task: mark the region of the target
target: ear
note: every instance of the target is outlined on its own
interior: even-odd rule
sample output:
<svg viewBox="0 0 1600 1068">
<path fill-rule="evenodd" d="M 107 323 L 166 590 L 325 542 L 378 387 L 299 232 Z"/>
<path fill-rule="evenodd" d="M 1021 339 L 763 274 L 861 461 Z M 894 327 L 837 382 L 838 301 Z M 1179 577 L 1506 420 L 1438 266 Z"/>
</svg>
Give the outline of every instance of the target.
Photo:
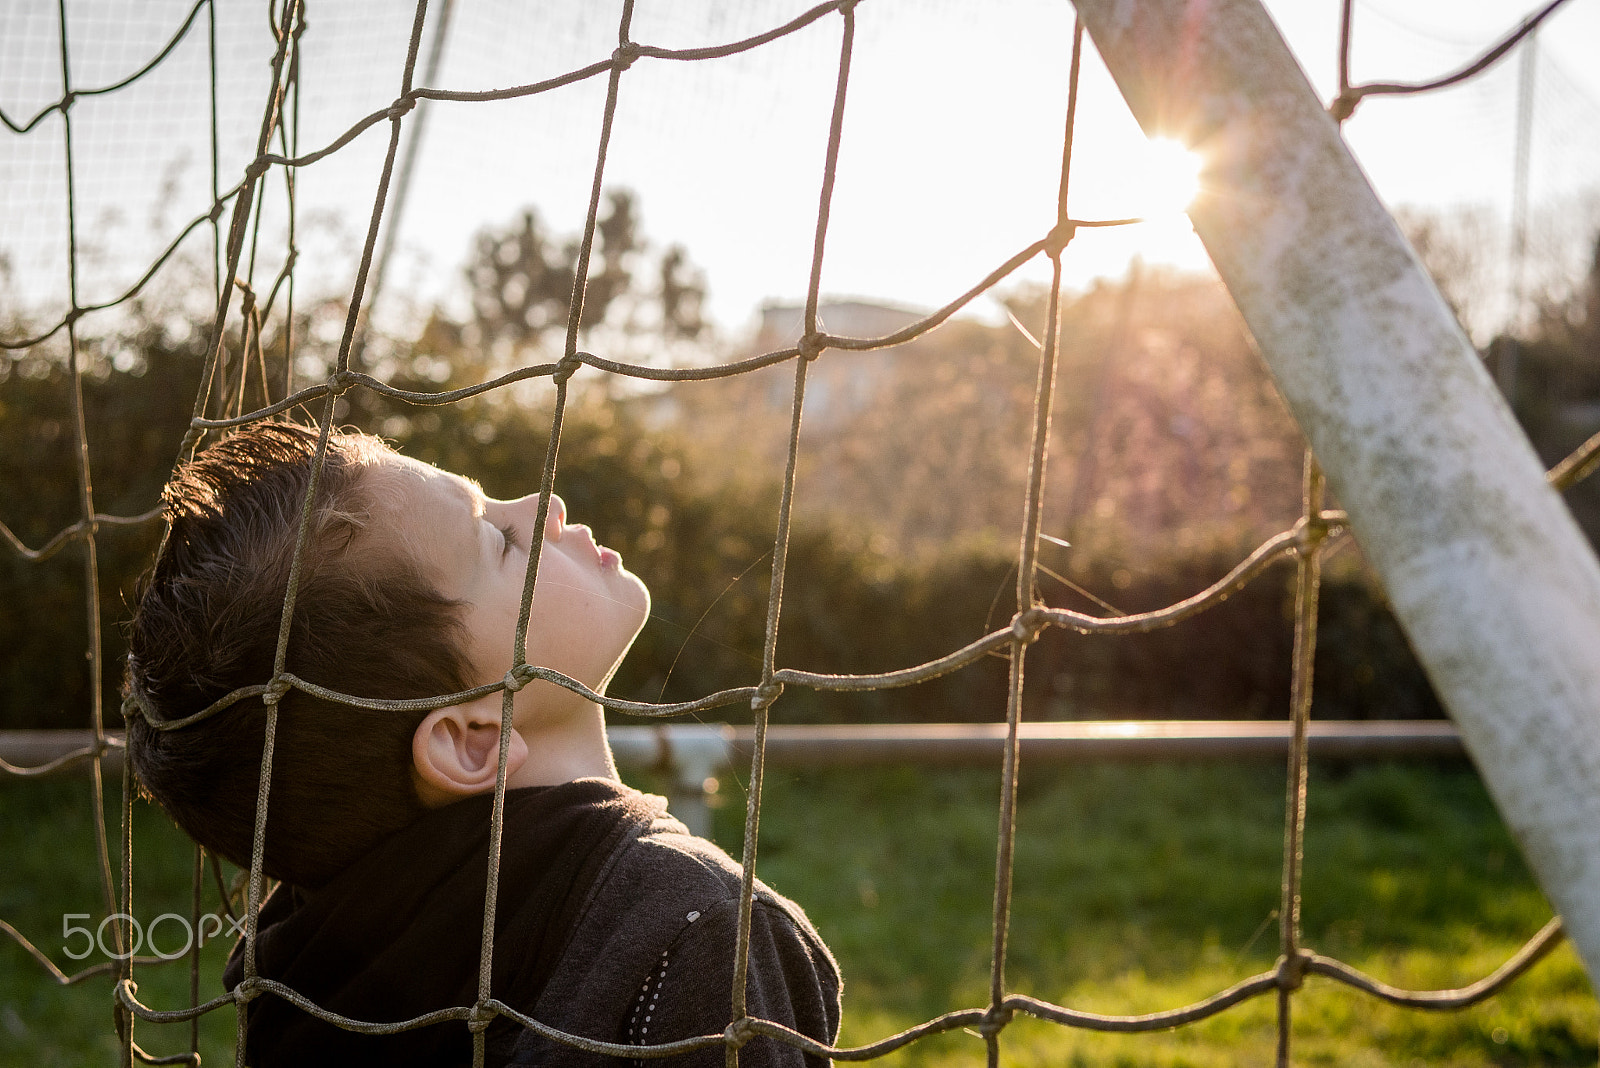
<svg viewBox="0 0 1600 1068">
<path fill-rule="evenodd" d="M 497 692 L 462 705 L 447 706 L 429 713 L 415 730 L 412 746 L 414 778 L 420 800 L 431 809 L 465 797 L 494 790 L 497 775 L 502 695 Z M 507 776 L 513 775 L 527 759 L 529 748 L 519 732 L 512 730 L 507 758 Z"/>
</svg>

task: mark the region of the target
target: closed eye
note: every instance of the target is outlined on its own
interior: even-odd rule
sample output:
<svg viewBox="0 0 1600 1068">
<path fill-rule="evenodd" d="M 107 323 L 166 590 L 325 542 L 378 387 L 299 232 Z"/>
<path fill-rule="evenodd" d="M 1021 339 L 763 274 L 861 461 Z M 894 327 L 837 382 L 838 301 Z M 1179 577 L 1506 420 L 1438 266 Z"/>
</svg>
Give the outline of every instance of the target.
<svg viewBox="0 0 1600 1068">
<path fill-rule="evenodd" d="M 509 526 L 501 526 L 497 528 L 502 536 L 503 542 L 502 555 L 508 555 L 511 550 L 514 546 L 516 541 L 516 532 L 514 528 Z"/>
</svg>

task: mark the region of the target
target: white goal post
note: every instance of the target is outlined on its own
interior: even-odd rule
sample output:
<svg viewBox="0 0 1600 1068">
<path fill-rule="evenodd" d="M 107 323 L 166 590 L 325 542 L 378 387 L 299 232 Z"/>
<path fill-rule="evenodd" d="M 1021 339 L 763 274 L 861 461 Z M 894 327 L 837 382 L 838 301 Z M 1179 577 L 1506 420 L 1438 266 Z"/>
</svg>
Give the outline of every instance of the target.
<svg viewBox="0 0 1600 1068">
<path fill-rule="evenodd" d="M 1600 975 L 1600 566 L 1469 342 L 1367 180 L 1259 0 L 1076 0 L 1084 24 L 1145 133 L 1179 137 L 1209 160 L 1190 216 L 1379 575 L 1403 625 L 1528 860 L 1593 978 Z"/>
</svg>

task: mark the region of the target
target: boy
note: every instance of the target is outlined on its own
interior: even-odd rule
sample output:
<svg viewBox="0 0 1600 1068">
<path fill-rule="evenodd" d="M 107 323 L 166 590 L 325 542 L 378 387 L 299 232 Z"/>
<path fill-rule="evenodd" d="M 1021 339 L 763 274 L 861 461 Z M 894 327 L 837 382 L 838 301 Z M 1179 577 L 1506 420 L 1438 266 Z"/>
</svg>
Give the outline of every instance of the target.
<svg viewBox="0 0 1600 1068">
<path fill-rule="evenodd" d="M 335 1014 L 386 1023 L 475 1002 L 492 794 L 497 773 L 502 694 L 415 713 L 361 710 L 291 689 L 279 705 L 263 871 L 283 881 L 263 904 L 257 943 L 258 970 Z M 333 433 L 318 488 L 291 627 L 287 669 L 305 681 L 359 697 L 426 698 L 501 680 L 508 672 L 531 538 L 545 539 L 527 638 L 528 658 L 602 692 L 648 615 L 648 590 L 553 497 L 544 531 L 534 530 L 538 499 L 490 500 L 470 481 L 399 455 L 371 436 Z M 723 1031 L 729 1020 L 740 871 L 731 858 L 666 815 L 664 802 L 621 785 L 607 743 L 601 706 L 537 679 L 514 693 L 491 997 L 571 1035 L 644 1046 Z M 270 679 L 283 599 L 316 442 L 315 429 L 270 421 L 238 430 L 184 465 L 164 495 L 172 532 L 132 621 L 126 686 L 144 712 L 130 719 L 127 750 L 142 787 L 201 845 L 239 864 L 249 863 L 265 718 L 263 702 L 249 697 L 189 726 L 160 732 L 147 724 L 190 716 L 235 689 Z M 830 1044 L 837 1033 L 839 977 L 831 956 L 799 908 L 757 883 L 749 950 L 748 1011 Z M 386 1036 L 360 1035 L 321 1021 L 270 992 L 247 1002 L 249 1065 L 458 1064 L 470 1062 L 470 1030 L 456 1020 Z M 490 1064 L 597 1064 L 607 1059 L 554 1042 L 499 1016 L 487 1031 Z M 743 1065 L 825 1065 L 791 1047 L 757 1035 L 740 1050 Z M 656 1063 L 716 1068 L 725 1052 L 715 1047 Z M 243 978 L 241 942 L 224 975 L 230 989 Z"/>
</svg>

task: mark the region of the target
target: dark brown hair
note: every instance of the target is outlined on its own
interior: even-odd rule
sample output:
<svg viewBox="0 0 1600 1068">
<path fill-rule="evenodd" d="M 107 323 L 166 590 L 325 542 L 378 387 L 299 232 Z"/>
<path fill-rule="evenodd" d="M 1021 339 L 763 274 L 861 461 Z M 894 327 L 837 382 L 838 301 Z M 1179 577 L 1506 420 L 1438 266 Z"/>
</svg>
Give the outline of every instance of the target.
<svg viewBox="0 0 1600 1068">
<path fill-rule="evenodd" d="M 130 651 L 125 685 L 159 722 L 191 716 L 237 688 L 270 682 L 291 563 L 318 437 L 314 428 L 267 421 L 238 430 L 182 466 L 163 494 L 171 534 L 143 589 L 130 630 Z M 389 452 L 380 440 L 362 434 L 334 432 L 329 439 L 291 624 L 286 670 L 302 679 L 354 697 L 421 698 L 461 691 L 468 673 L 460 639 L 459 604 L 440 595 L 426 569 L 392 545 L 362 474 Z M 386 836 L 411 822 L 423 811 L 412 780 L 411 737 L 426 712 L 367 711 L 291 689 L 279 704 L 263 868 L 270 875 L 304 887 L 320 885 Z M 198 844 L 242 866 L 250 862 L 266 716 L 263 700 L 250 696 L 194 724 L 158 731 L 137 714 L 128 718 L 128 753 L 141 785 Z"/>
</svg>

